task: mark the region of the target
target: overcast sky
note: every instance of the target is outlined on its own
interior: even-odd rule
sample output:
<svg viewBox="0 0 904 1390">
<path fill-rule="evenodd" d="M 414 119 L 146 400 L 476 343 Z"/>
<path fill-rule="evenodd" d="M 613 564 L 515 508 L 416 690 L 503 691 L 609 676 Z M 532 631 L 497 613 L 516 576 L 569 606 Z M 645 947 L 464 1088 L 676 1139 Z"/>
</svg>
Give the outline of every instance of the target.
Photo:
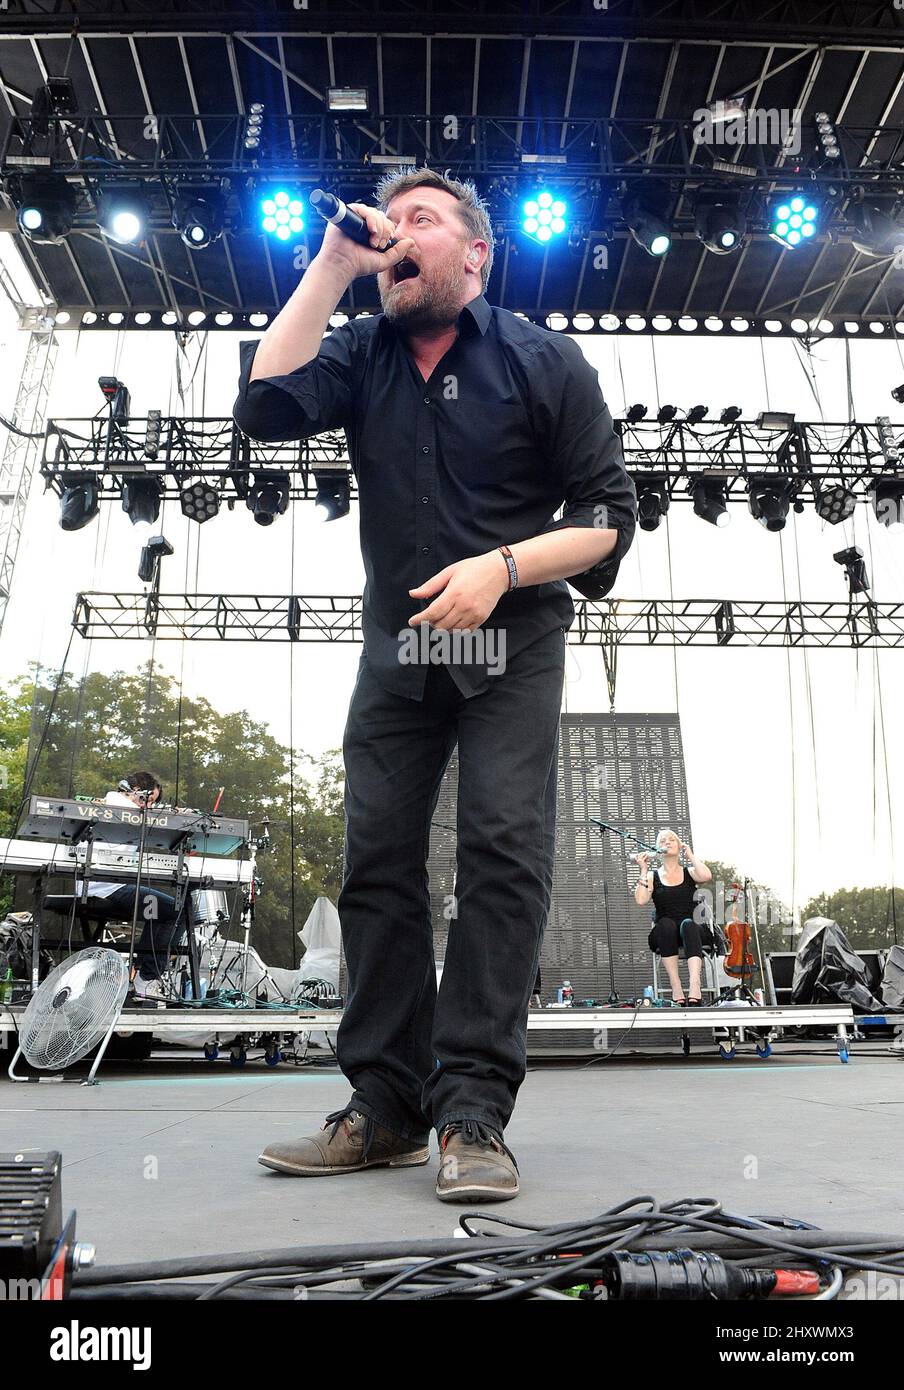
<svg viewBox="0 0 904 1390">
<path fill-rule="evenodd" d="M 904 880 L 904 824 L 897 809 L 904 766 L 904 651 L 622 648 L 618 657 L 618 712 L 680 712 L 695 850 L 703 858 L 730 861 L 798 907 L 813 893 L 843 886 L 882 884 Z M 293 508 L 269 528 L 257 527 L 244 507 L 197 527 L 170 504 L 154 527 L 133 526 L 118 505 L 103 507 L 99 519 L 75 534 L 60 531 L 56 495 L 43 492 L 39 476 L 33 490 L 0 647 L 0 679 L 12 678 L 34 660 L 54 668 L 65 654 L 75 594 L 83 590 L 138 592 L 137 562 L 146 535 L 162 529 L 176 550 L 162 572 L 164 592 L 360 594 L 363 581 L 355 515 L 324 526 L 307 505 Z M 684 504 L 675 504 L 660 530 L 639 537 L 620 570 L 615 597 L 844 600 L 847 587 L 832 552 L 856 543 L 865 551 L 875 600 L 904 601 L 904 531 L 885 531 L 862 504 L 851 523 L 829 528 L 810 510 L 791 516 L 783 533 L 768 534 L 739 503 L 724 530 L 705 524 Z M 580 337 L 614 415 L 631 403 L 723 406 L 736 403 L 750 419 L 764 409 L 795 411 L 800 420 L 848 418 L 844 344 L 826 341 L 814 351 L 807 374 L 799 346 L 789 340 Z M 339 745 L 360 649 L 351 645 L 157 642 L 154 659 L 220 710 L 245 709 L 298 749 L 314 754 Z M 181 359 L 184 403 L 178 397 L 175 340 L 167 333 L 61 332 L 49 412 L 52 417 L 87 417 L 102 405 L 97 376 L 116 373 L 131 390 L 133 415 L 155 408 L 190 415 L 227 416 L 235 396 L 239 335 L 223 332 L 193 337 Z M 889 391 L 904 381 L 901 343 L 875 340 L 851 343 L 855 417 L 872 422 L 881 413 L 904 424 Z M 569 712 L 609 710 L 601 649 L 568 648 L 565 707 Z M 76 636 L 69 659 L 71 671 L 136 669 L 150 657 L 151 642 L 85 642 Z M 26 338 L 0 294 L 0 411 L 12 410 Z M 290 728 L 289 661 L 294 662 L 294 726 Z"/>
</svg>

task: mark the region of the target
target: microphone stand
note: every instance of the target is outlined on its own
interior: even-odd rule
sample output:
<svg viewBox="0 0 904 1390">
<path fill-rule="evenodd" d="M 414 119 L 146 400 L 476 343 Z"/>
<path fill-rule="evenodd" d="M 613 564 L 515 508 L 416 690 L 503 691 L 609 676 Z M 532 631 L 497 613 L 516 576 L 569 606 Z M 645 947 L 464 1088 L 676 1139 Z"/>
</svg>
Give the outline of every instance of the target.
<svg viewBox="0 0 904 1390">
<path fill-rule="evenodd" d="M 150 792 L 140 792 L 142 817 L 138 854 L 137 872 L 130 938 L 129 961 L 129 970 L 130 980 L 133 966 L 140 890 L 141 873 L 146 842 L 147 828 L 148 798 Z"/>
<path fill-rule="evenodd" d="M 614 965 L 609 905 L 608 880 L 604 878 L 603 890 L 606 926 L 608 959 L 609 963 L 610 989 L 608 997 L 608 1002 L 611 1007 L 618 1004 L 619 999 L 614 980 Z"/>
</svg>

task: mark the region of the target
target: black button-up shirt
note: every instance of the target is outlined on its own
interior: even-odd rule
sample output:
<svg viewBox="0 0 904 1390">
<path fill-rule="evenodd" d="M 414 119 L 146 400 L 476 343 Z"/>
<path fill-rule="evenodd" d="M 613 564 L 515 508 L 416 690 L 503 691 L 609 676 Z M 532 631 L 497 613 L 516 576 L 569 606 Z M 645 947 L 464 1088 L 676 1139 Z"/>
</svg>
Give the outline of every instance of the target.
<svg viewBox="0 0 904 1390">
<path fill-rule="evenodd" d="M 595 592 L 608 593 L 635 531 L 636 497 L 596 374 L 574 341 L 492 306 L 480 295 L 460 314 L 458 337 L 425 382 L 401 336 L 383 315 L 361 317 L 331 331 L 314 360 L 287 375 L 248 381 L 258 341 L 242 341 L 240 383 L 233 415 L 240 429 L 255 439 L 283 442 L 343 428 L 358 486 L 361 546 L 366 576 L 362 621 L 365 650 L 373 672 L 387 691 L 422 699 L 428 666 L 399 659 L 410 616 L 431 602 L 414 600 L 408 592 L 454 562 L 565 527 L 613 527 L 619 532 L 615 552 L 592 571 Z M 575 611 L 564 580 L 506 592 L 483 627 L 505 642 L 505 660 L 557 627 L 570 627 Z M 487 664 L 449 665 L 459 689 L 468 697 L 487 688 Z"/>
</svg>

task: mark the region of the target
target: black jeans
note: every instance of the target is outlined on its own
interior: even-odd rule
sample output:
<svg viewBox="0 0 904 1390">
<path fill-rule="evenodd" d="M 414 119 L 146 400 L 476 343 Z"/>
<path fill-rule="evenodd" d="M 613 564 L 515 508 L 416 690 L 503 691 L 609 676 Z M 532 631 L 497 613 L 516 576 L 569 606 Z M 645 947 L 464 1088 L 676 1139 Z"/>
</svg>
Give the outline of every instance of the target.
<svg viewBox="0 0 904 1390">
<path fill-rule="evenodd" d="M 158 978 L 167 965 L 170 946 L 183 925 L 183 915 L 177 916 L 177 903 L 173 897 L 156 889 L 142 887 L 138 909 L 138 923 L 142 928 L 135 952 L 135 962 L 142 976 L 147 979 Z M 134 911 L 135 888 L 124 884 L 102 901 L 121 910 L 123 920 L 130 922 Z M 156 901 L 157 919 L 146 919 L 144 914 L 149 897 Z"/>
<path fill-rule="evenodd" d="M 343 746 L 346 778 L 345 878 L 338 902 L 348 974 L 348 995 L 337 1037 L 338 1061 L 355 1090 L 351 1105 L 399 1135 L 425 1143 L 431 1127 L 470 1117 L 504 1131 L 526 1070 L 527 1016 L 552 889 L 559 733 L 565 650 L 565 629 L 557 628 L 517 654 L 480 695 L 464 698 L 444 665 L 431 666 L 422 702 L 390 694 L 377 683 L 363 654 L 350 706 Z M 431 821 L 443 773 L 457 740 L 459 755 L 456 896 L 440 988 L 437 992 L 426 862 Z"/>
</svg>

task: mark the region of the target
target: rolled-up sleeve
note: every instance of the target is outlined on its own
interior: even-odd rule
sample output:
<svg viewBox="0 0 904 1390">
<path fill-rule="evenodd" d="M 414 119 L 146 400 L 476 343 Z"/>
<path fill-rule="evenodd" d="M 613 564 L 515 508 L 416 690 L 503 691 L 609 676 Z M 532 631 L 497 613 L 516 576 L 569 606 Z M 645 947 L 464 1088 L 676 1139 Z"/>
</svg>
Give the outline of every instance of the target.
<svg viewBox="0 0 904 1390">
<path fill-rule="evenodd" d="M 270 442 L 302 439 L 322 432 L 346 427 L 350 422 L 355 389 L 357 337 L 349 324 L 333 330 L 323 341 L 317 357 L 290 374 L 249 380 L 259 340 L 246 340 L 239 343 L 240 359 L 239 391 L 233 407 L 233 417 L 240 430 L 253 438 Z"/>
<path fill-rule="evenodd" d="M 612 589 L 621 562 L 633 543 L 637 518 L 636 490 L 625 468 L 622 447 L 600 389 L 598 375 L 575 342 L 561 337 L 555 342 L 557 369 L 549 373 L 542 385 L 539 418 L 545 422 L 546 446 L 552 465 L 556 468 L 565 499 L 562 517 L 546 526 L 543 533 L 574 527 L 617 530 L 615 551 L 591 569 L 568 579 L 569 584 L 590 598 L 600 598 Z"/>
</svg>

